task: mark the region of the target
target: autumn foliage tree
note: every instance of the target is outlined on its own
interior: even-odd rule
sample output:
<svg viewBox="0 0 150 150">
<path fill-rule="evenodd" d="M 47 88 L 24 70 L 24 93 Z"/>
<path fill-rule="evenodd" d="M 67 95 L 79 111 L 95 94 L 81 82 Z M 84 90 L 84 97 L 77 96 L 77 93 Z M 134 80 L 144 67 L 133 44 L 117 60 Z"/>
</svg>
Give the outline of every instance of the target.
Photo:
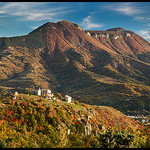
<svg viewBox="0 0 150 150">
<path fill-rule="evenodd" d="M 57 95 L 59 99 L 62 100 L 63 97 L 62 96 L 59 92 L 58 94 L 57 92 L 56 97 Z"/>
</svg>

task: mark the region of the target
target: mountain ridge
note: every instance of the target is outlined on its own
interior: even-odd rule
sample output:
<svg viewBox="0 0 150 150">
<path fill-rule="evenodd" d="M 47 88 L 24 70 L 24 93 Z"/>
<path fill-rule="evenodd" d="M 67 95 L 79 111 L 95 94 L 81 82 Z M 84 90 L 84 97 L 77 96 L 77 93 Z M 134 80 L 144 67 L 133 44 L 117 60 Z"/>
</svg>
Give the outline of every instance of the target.
<svg viewBox="0 0 150 150">
<path fill-rule="evenodd" d="M 64 20 L 56 23 L 52 22 L 45 23 L 45 24 L 34 30 L 27 35 L 19 37 L 5 38 L 0 38 L 0 78 L 1 78 L 0 82 L 1 86 L 7 86 L 15 88 L 24 88 L 32 89 L 40 87 L 45 88 L 50 88 L 55 91 L 71 94 L 77 98 L 80 97 L 88 103 L 112 106 L 116 108 L 115 105 L 124 111 L 128 111 L 126 107 L 125 110 L 122 105 L 118 106 L 116 102 L 126 103 L 125 99 L 129 97 L 133 97 L 133 99 L 142 98 L 139 96 L 147 96 L 149 100 L 149 93 L 150 77 L 149 73 L 150 67 L 150 51 L 149 42 L 144 39 L 135 33 L 124 29 L 120 27 L 118 28 L 114 28 L 103 31 L 84 30 L 79 25 Z M 147 109 L 146 103 L 144 101 L 144 106 L 141 108 Z"/>
</svg>

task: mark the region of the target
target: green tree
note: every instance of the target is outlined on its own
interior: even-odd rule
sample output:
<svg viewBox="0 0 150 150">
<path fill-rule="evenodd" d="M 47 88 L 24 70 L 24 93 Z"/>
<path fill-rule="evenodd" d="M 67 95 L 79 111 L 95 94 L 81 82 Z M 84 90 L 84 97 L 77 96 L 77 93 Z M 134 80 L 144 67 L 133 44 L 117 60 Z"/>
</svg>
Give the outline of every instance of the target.
<svg viewBox="0 0 150 150">
<path fill-rule="evenodd" d="M 1 140 L 0 143 L 0 148 L 7 148 L 7 145 L 6 140 Z"/>
<path fill-rule="evenodd" d="M 48 117 L 48 123 L 52 125 L 54 127 L 58 127 L 59 123 L 58 118 L 54 116 L 52 117 Z"/>
<path fill-rule="evenodd" d="M 45 125 L 45 117 L 43 113 L 41 113 L 40 116 L 39 120 L 39 124 L 43 126 Z"/>
<path fill-rule="evenodd" d="M 36 120 L 34 115 L 32 113 L 31 118 L 31 122 L 33 129 L 34 133 L 36 131 L 37 127 L 37 120 Z"/>
<path fill-rule="evenodd" d="M 114 136 L 114 130 L 110 128 L 105 134 L 101 134 L 100 136 L 100 140 L 103 144 L 103 147 L 106 148 L 114 148 L 116 144 Z"/>
<path fill-rule="evenodd" d="M 123 147 L 127 148 L 132 147 L 132 146 L 134 139 L 134 135 L 126 133 L 124 132 L 126 131 L 120 131 L 116 132 L 114 136 L 116 144 L 115 147 L 119 148 L 123 148 Z"/>
<path fill-rule="evenodd" d="M 68 135 L 68 144 L 67 145 L 71 148 L 85 148 L 85 144 L 84 137 L 83 135 L 76 133 L 78 134 L 74 133 L 70 132 L 72 133 Z"/>
<path fill-rule="evenodd" d="M 100 144 L 97 138 L 97 137 L 94 136 L 96 135 L 92 134 L 91 135 L 87 137 L 86 142 L 87 143 L 85 143 L 87 148 L 99 148 L 100 146 Z"/>
<path fill-rule="evenodd" d="M 79 102 L 77 101 L 73 102 L 77 105 L 79 105 Z"/>
<path fill-rule="evenodd" d="M 28 132 L 27 131 L 27 127 L 26 123 L 23 123 L 22 128 L 21 126 L 21 131 L 24 133 Z"/>
<path fill-rule="evenodd" d="M 83 123 L 78 123 L 76 126 L 76 132 L 83 133 L 85 133 L 85 128 Z"/>
</svg>

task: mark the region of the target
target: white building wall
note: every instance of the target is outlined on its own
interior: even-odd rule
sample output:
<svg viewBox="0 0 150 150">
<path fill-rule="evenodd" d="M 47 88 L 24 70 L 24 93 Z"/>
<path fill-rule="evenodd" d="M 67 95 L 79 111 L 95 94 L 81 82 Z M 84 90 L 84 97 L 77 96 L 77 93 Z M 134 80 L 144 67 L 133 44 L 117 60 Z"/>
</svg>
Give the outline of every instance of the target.
<svg viewBox="0 0 150 150">
<path fill-rule="evenodd" d="M 19 95 L 18 94 L 17 90 L 14 95 L 17 96 L 15 95 Z"/>
<path fill-rule="evenodd" d="M 66 99 L 68 103 L 71 103 L 71 99 L 73 98 L 67 95 L 65 95 L 65 101 Z"/>
<path fill-rule="evenodd" d="M 40 96 L 41 96 L 41 89 L 40 89 L 37 91 L 37 95 Z"/>
</svg>

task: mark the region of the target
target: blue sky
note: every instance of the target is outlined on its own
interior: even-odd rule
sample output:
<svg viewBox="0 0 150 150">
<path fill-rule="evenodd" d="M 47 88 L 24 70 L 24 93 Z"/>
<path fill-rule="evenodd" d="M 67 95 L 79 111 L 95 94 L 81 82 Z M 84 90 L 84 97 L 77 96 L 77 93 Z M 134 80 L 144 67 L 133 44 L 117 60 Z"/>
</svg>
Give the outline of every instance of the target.
<svg viewBox="0 0 150 150">
<path fill-rule="evenodd" d="M 146 40 L 150 41 L 150 2 L 0 2 L 0 37 L 8 37 L 25 35 L 47 22 L 57 22 L 63 20 L 67 20 L 78 24 L 86 30 L 105 30 L 116 27 L 121 27 L 127 30 L 130 30 L 140 35 L 146 39 Z"/>
</svg>

